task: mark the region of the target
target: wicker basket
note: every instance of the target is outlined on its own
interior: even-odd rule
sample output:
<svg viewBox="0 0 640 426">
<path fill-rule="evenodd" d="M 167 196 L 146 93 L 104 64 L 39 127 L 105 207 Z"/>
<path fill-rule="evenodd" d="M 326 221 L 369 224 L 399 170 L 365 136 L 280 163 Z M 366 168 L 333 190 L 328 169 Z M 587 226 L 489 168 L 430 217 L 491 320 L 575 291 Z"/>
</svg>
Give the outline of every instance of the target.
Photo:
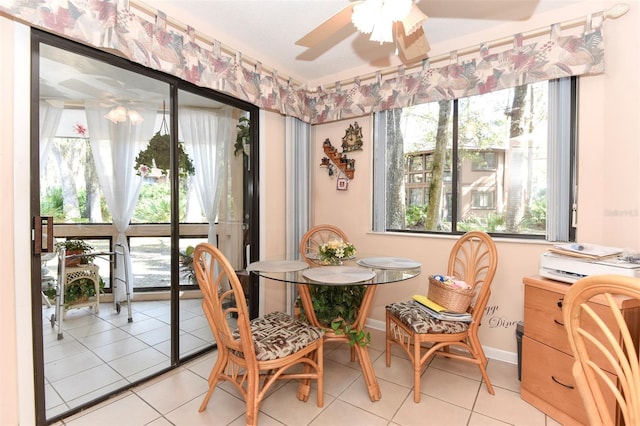
<svg viewBox="0 0 640 426">
<path fill-rule="evenodd" d="M 448 285 L 436 279 L 432 276 L 429 276 L 429 281 L 428 298 L 438 304 L 453 312 L 457 312 L 461 313 L 466 311 L 470 304 L 473 296 L 473 289 L 464 289 Z"/>
</svg>

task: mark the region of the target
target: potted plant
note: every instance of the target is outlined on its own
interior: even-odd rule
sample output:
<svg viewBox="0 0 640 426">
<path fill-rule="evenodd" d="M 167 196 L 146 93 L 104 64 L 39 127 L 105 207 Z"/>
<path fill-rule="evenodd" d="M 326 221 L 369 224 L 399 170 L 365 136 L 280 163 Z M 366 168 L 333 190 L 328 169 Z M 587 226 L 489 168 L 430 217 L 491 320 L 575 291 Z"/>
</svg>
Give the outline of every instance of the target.
<svg viewBox="0 0 640 426">
<path fill-rule="evenodd" d="M 56 243 L 55 246 L 55 250 L 58 255 L 63 247 L 66 249 L 65 256 L 65 266 L 70 267 L 77 266 L 80 264 L 87 264 L 92 262 L 95 257 L 96 256 L 76 256 L 84 253 L 91 253 L 95 248 L 83 240 L 77 239 L 68 239 L 68 240 Z M 67 258 L 73 255 L 77 257 Z"/>
<path fill-rule="evenodd" d="M 146 148 L 139 153 L 135 160 L 135 169 L 138 176 L 147 176 L 154 167 L 160 170 L 162 174 L 166 176 L 171 167 L 170 157 L 171 145 L 170 134 L 161 134 L 159 130 L 150 140 Z M 195 173 L 195 169 L 191 160 L 184 148 L 184 145 L 181 141 L 178 145 L 178 172 L 180 177 L 184 178 Z"/>
<path fill-rule="evenodd" d="M 362 285 L 350 286 L 341 286 L 309 285 L 310 292 L 316 317 L 319 323 L 324 325 L 332 330 L 335 334 L 346 334 L 349 340 L 350 345 L 366 346 L 371 340 L 370 333 L 354 329 L 352 325 L 356 318 L 366 290 L 366 286 Z M 302 318 L 304 319 L 304 308 L 301 309 Z"/>
<path fill-rule="evenodd" d="M 237 132 L 236 141 L 234 145 L 234 155 L 237 156 L 241 152 L 248 156 L 249 154 L 250 128 L 250 120 L 246 117 L 240 117 L 237 126 Z"/>
<path fill-rule="evenodd" d="M 179 256 L 181 267 L 183 273 L 183 277 L 193 284 L 196 283 L 196 279 L 195 274 L 193 263 L 193 255 L 195 248 L 192 246 L 187 246 L 185 250 L 179 252 Z"/>
<path fill-rule="evenodd" d="M 65 287 L 64 302 L 65 309 L 68 309 L 76 304 L 87 302 L 91 298 L 96 296 L 96 289 L 93 280 L 89 278 L 81 278 L 68 285 Z M 99 278 L 99 286 L 98 290 L 100 294 L 104 294 L 104 288 L 105 284 L 101 276 Z"/>
</svg>

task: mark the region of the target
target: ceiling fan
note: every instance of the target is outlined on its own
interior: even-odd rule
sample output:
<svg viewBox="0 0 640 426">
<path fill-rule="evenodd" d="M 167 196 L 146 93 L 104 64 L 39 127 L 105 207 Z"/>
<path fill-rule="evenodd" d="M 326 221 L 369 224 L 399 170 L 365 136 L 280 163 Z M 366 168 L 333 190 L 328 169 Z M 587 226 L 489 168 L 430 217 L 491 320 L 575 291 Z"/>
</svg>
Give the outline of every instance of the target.
<svg viewBox="0 0 640 426">
<path fill-rule="evenodd" d="M 430 48 L 422 26 L 428 17 L 421 11 L 413 0 L 360 0 L 354 1 L 321 24 L 299 40 L 295 44 L 306 47 L 313 47 L 321 43 L 343 28 L 351 23 L 361 32 L 365 34 L 371 34 L 370 40 L 381 44 L 396 41 L 397 52 L 405 63 L 412 63 L 426 58 Z"/>
</svg>

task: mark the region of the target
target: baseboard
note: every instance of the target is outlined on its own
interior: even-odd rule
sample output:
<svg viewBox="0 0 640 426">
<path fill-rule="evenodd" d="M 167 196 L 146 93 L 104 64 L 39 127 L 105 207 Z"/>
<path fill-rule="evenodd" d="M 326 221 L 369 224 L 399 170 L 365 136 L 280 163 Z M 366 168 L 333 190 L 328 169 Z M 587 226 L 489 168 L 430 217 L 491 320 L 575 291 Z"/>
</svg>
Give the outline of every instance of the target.
<svg viewBox="0 0 640 426">
<path fill-rule="evenodd" d="M 485 346 L 483 346 L 484 351 L 487 358 L 512 364 L 518 364 L 517 353 L 502 350 Z M 385 322 L 368 318 L 365 325 L 370 328 L 384 332 L 386 328 Z"/>
</svg>

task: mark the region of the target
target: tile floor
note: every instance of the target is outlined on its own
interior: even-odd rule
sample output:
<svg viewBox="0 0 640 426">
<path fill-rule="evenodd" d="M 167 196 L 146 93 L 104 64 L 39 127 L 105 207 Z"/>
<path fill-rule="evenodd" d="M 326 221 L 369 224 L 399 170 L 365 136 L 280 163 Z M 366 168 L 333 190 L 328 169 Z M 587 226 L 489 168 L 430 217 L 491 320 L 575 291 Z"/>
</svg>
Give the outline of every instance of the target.
<svg viewBox="0 0 640 426">
<path fill-rule="evenodd" d="M 306 404 L 296 399 L 296 384 L 292 382 L 282 383 L 265 399 L 261 407 L 259 421 L 261 425 L 475 425 L 558 425 L 554 420 L 520 399 L 516 365 L 490 360 L 487 367 L 496 393 L 493 397 L 487 392 L 476 367 L 452 360 L 438 358 L 433 361 L 422 377 L 422 398 L 419 404 L 413 402 L 411 366 L 396 347 L 390 368 L 385 366 L 384 353 L 384 332 L 372 330 L 371 355 L 382 392 L 382 399 L 374 403 L 369 400 L 358 364 L 350 362 L 348 344 L 328 343 L 325 349 L 325 407 L 317 408 L 314 390 Z M 237 391 L 227 384 L 218 385 L 205 412 L 198 414 L 198 408 L 207 389 L 207 379 L 217 354 L 213 352 L 91 408 L 64 419 L 56 424 L 73 426 L 88 425 L 245 425 L 244 404 Z"/>
<path fill-rule="evenodd" d="M 58 326 L 51 327 L 51 316 L 55 311 L 55 306 L 49 308 L 43 307 L 43 338 L 45 373 L 45 396 L 47 417 L 52 418 L 101 396 L 123 387 L 170 366 L 170 302 L 166 300 L 151 301 L 136 301 L 132 303 L 132 314 L 133 322 L 129 323 L 126 303 L 118 314 L 111 303 L 100 303 L 99 311 L 95 316 L 91 307 L 68 310 L 66 319 L 62 321 L 62 339 L 58 339 Z M 201 299 L 182 299 L 180 303 L 180 346 L 182 354 L 189 354 L 211 345 L 213 338 L 210 328 L 202 312 Z"/>
</svg>

